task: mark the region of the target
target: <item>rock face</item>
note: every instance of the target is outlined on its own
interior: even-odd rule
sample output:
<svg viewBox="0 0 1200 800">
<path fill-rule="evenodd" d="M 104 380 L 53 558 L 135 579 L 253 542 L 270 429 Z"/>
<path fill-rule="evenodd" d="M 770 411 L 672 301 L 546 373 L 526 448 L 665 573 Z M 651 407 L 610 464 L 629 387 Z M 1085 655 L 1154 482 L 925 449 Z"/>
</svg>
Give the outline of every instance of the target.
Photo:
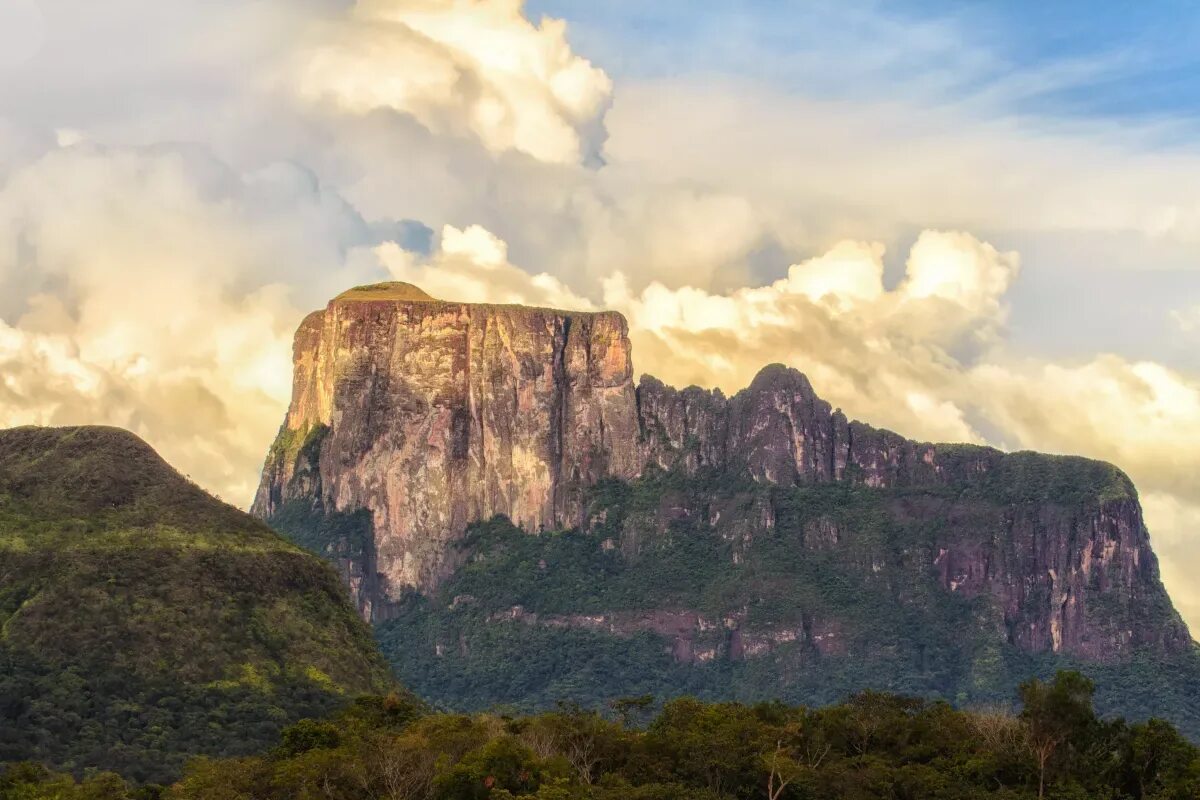
<svg viewBox="0 0 1200 800">
<path fill-rule="evenodd" d="M 363 609 L 396 597 L 406 588 L 430 589 L 457 564 L 453 543 L 471 522 L 503 514 L 530 531 L 569 526 L 581 521 L 583 490 L 605 476 L 632 477 L 640 471 L 637 420 L 626 321 L 617 313 L 568 313 L 544 309 L 440 302 L 405 284 L 385 284 L 348 291 L 305 320 L 296 335 L 293 400 L 279 440 L 270 454 L 252 512 L 269 519 L 290 502 L 300 501 L 334 513 L 368 508 L 374 519 L 373 561 L 382 597 L 359 596 Z"/>
<path fill-rule="evenodd" d="M 1194 644 L 1163 590 L 1133 485 L 1118 469 L 1098 462 L 968 446 L 923 444 L 852 421 L 817 396 L 803 374 L 777 364 L 764 368 L 748 388 L 731 397 L 694 387 L 676 390 L 647 375 L 634 389 L 625 320 L 616 313 L 581 314 L 528 308 L 440 302 L 406 285 L 387 284 L 348 292 L 305 320 L 296 336 L 294 398 L 279 439 L 269 455 L 253 511 L 269 521 L 297 507 L 320 517 L 368 510 L 374 521 L 360 556 L 340 559 L 365 616 L 382 620 L 407 588 L 432 593 L 463 561 L 457 544 L 469 524 L 504 514 L 525 531 L 596 526 L 586 511 L 588 491 L 606 477 L 629 481 L 656 470 L 691 477 L 714 474 L 743 476 L 754 485 L 779 487 L 844 485 L 888 492 L 886 525 L 921 530 L 920 562 L 907 567 L 955 596 L 986 599 L 998 612 L 991 622 L 1006 642 L 1027 653 L 1054 652 L 1100 661 L 1139 651 L 1185 652 Z M 654 518 L 624 525 L 621 551 L 636 551 L 647 528 L 666 531 L 674 519 L 704 518 L 725 538 L 749 543 L 788 512 L 776 497 L 759 493 L 752 502 L 662 498 Z M 859 533 L 838 519 L 805 517 L 799 547 L 819 551 L 845 548 Z M 729 656 L 743 659 L 768 648 L 750 632 L 736 630 Z M 889 556 L 882 552 L 861 565 L 865 575 L 880 573 Z"/>
</svg>

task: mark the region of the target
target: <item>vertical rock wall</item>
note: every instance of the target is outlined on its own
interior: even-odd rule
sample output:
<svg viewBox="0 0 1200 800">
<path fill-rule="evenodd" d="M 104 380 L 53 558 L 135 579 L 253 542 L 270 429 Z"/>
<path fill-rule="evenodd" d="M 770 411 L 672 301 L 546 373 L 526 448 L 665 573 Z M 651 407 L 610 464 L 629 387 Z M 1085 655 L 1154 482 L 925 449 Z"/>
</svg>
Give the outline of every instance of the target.
<svg viewBox="0 0 1200 800">
<path fill-rule="evenodd" d="M 453 543 L 471 522 L 501 514 L 530 530 L 578 524 L 583 490 L 607 474 L 629 479 L 638 473 L 636 418 L 629 343 L 624 319 L 617 313 L 569 313 L 532 308 L 437 302 L 412 287 L 391 284 L 350 291 L 304 321 L 296 335 L 294 398 L 280 436 L 268 459 L 252 512 L 269 519 L 290 502 L 308 503 L 326 513 L 367 509 L 373 514 L 375 561 L 387 595 L 395 599 L 405 587 L 428 589 L 457 564 Z"/>
<path fill-rule="evenodd" d="M 730 472 L 776 487 L 838 481 L 876 489 L 914 489 L 910 506 L 896 509 L 898 518 L 925 520 L 936 535 L 933 562 L 921 568 L 947 592 L 991 598 L 1005 640 L 1028 652 L 1062 652 L 1098 661 L 1144 648 L 1175 652 L 1192 646 L 1186 628 L 1166 598 L 1132 483 L 1114 467 L 1098 462 L 961 445 L 926 445 L 852 421 L 818 397 L 803 374 L 780 365 L 764 367 L 749 387 L 731 397 L 695 387 L 676 390 L 647 375 L 635 389 L 625 319 L 618 314 L 440 302 L 405 284 L 382 284 L 349 291 L 304 320 L 296 335 L 293 400 L 279 438 L 268 456 L 253 512 L 269 521 L 296 509 L 316 520 L 369 511 L 365 542 L 339 542 L 326 554 L 338 560 L 365 616 L 378 617 L 409 588 L 430 592 L 460 564 L 463 552 L 456 546 L 470 524 L 502 514 L 527 531 L 582 525 L 586 490 L 604 478 L 635 479 L 647 469 Z M 829 524 L 817 538 L 833 547 L 855 535 Z"/>
</svg>

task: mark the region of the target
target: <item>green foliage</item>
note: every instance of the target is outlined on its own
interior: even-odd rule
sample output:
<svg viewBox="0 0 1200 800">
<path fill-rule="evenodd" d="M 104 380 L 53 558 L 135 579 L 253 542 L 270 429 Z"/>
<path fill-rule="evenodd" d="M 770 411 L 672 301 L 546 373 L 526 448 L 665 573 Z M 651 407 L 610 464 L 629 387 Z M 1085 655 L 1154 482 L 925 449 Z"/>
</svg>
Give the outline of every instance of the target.
<svg viewBox="0 0 1200 800">
<path fill-rule="evenodd" d="M 285 731 L 284 740 L 304 743 L 254 757 L 193 760 L 180 782 L 161 792 L 165 800 L 263 800 L 384 798 L 422 800 L 864 800 L 1022 800 L 1037 797 L 1119 800 L 1194 800 L 1200 790 L 1200 752 L 1167 723 L 1156 720 L 1143 724 L 1100 721 L 1090 710 L 1086 678 L 1062 673 L 1047 684 L 1031 684 L 1023 691 L 1029 704 L 1022 715 L 959 711 L 945 704 L 874 692 L 860 693 L 842 704 L 816 709 L 780 704 L 705 703 L 689 697 L 670 701 L 646 727 L 630 727 L 569 705 L 533 716 L 422 714 L 420 707 L 392 698 L 361 701 L 322 721 L 307 721 Z M 0 777 L 0 798 L 135 798 L 114 775 L 97 775 L 82 783 L 29 764 L 17 764 Z M 1056 729 L 1057 753 L 1051 770 L 1039 770 L 1039 735 L 1050 711 L 1064 713 L 1070 722 Z"/>
<path fill-rule="evenodd" d="M 315 462 L 323 442 L 330 430 L 327 425 L 306 423 L 302 429 L 292 429 L 284 425 L 270 448 L 268 459 L 269 463 L 293 463 L 302 458 L 304 463 Z"/>
<path fill-rule="evenodd" d="M 587 528 L 530 535 L 501 517 L 471 527 L 462 543 L 464 564 L 432 597 L 409 597 L 375 633 L 404 684 L 443 707 L 477 711 L 500 705 L 531 712 L 563 699 L 600 709 L 615 697 L 635 695 L 825 704 L 869 688 L 964 704 L 1002 702 L 1030 675 L 1044 677 L 1065 666 L 1104 678 L 1096 703 L 1102 711 L 1142 719 L 1161 715 L 1200 736 L 1200 708 L 1186 690 L 1200 684 L 1200 659 L 1189 653 L 1154 665 L 1137 658 L 1109 665 L 1082 665 L 1058 654 L 1032 657 L 1005 641 L 1005 627 L 1026 624 L 993 605 L 986 593 L 946 591 L 935 566 L 942 548 L 956 546 L 1018 559 L 1009 531 L 1015 509 L 1037 503 L 1067 523 L 1132 490 L 1119 470 L 1098 462 L 952 445 L 945 456 L 962 478 L 942 485 L 877 489 L 849 482 L 779 487 L 759 485 L 738 474 L 649 471 L 635 482 L 606 480 L 593 487 L 586 501 Z M 1129 631 L 1173 615 L 1164 592 L 1136 597 L 1111 593 L 1096 601 L 1097 615 Z M 677 664 L 667 614 L 703 616 L 710 627 L 690 643 L 717 655 L 704 663 Z M 779 642 L 751 657 L 735 657 L 731 626 L 747 637 L 784 634 Z M 996 461 L 990 472 L 969 469 L 978 460 Z"/>
<path fill-rule="evenodd" d="M 315 554 L 334 560 L 341 558 L 359 560 L 366 558 L 372 546 L 372 517 L 369 511 L 363 510 L 347 513 L 314 514 L 304 501 L 292 501 L 283 505 L 269 520 L 270 525 L 294 543 Z"/>
<path fill-rule="evenodd" d="M 1010 503 L 1049 502 L 1070 506 L 1124 499 L 1136 499 L 1136 493 L 1132 483 L 1124 473 L 1109 463 L 1072 456 L 1059 456 L 1023 451 L 1006 454 L 998 460 L 998 464 L 970 485 L 994 501 Z M 945 446 L 939 446 L 939 457 Z"/>
<path fill-rule="evenodd" d="M 27 429 L 0 433 L 0 714 L 0 760 L 36 759 L 81 774 L 92 768 L 112 769 L 135 781 L 166 781 L 176 776 L 192 754 L 228 755 L 255 752 L 275 744 L 281 728 L 296 720 L 328 713 L 357 693 L 385 691 L 392 681 L 365 628 L 347 603 L 335 572 L 246 514 L 216 501 L 173 471 L 143 443 L 125 432 L 89 428 L 70 430 Z"/>
</svg>

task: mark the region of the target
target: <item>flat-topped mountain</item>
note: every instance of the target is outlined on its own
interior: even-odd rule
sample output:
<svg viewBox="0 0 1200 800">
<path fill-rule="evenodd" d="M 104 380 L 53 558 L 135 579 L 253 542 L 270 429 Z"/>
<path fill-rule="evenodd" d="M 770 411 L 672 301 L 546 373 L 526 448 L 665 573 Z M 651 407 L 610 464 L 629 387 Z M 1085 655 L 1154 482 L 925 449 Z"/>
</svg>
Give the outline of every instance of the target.
<svg viewBox="0 0 1200 800">
<path fill-rule="evenodd" d="M 1125 666 L 1143 658 L 1166 659 L 1197 679 L 1195 645 L 1163 589 L 1135 489 L 1120 469 L 1086 459 L 922 443 L 850 420 L 819 398 L 803 374 L 781 365 L 766 366 L 747 388 L 730 397 L 700 388 L 673 389 L 646 375 L 635 385 L 626 322 L 618 315 L 436 301 L 411 286 L 388 284 L 348 292 L 306 319 L 296 335 L 294 395 L 288 416 L 269 455 L 253 512 L 339 565 L 364 616 L 376 620 L 404 680 L 445 702 L 531 704 L 647 691 L 810 700 L 869 685 L 971 701 L 1003 696 L 1017 679 L 1064 661 Z M 576 653 L 568 662 L 529 664 L 543 648 Z M 1200 726 L 1200 705 L 1185 711 Z"/>
<path fill-rule="evenodd" d="M 364 613 L 398 599 L 406 588 L 432 589 L 458 565 L 453 545 L 470 523 L 502 514 L 533 531 L 571 525 L 581 517 L 585 489 L 609 475 L 632 479 L 640 470 L 637 415 L 626 323 L 617 313 L 571 313 L 514 306 L 476 305 L 435 301 L 408 284 L 387 284 L 349 291 L 305 319 L 296 335 L 293 401 L 280 436 L 271 450 L 252 512 L 268 520 L 287 512 L 289 502 L 329 512 L 371 512 L 370 546 L 346 560 Z"/>
<path fill-rule="evenodd" d="M 302 717 L 322 714 L 360 693 L 386 691 L 395 685 L 366 628 L 347 600 L 332 568 L 285 540 L 260 521 L 213 498 L 181 476 L 134 434 L 108 427 L 77 428 L 22 428 L 0 431 L 0 719 L 0 761 L 35 759 L 80 772 L 89 767 L 117 770 L 138 780 L 167 780 L 177 776 L 190 754 L 247 754 L 273 745 L 281 727 Z"/>
</svg>

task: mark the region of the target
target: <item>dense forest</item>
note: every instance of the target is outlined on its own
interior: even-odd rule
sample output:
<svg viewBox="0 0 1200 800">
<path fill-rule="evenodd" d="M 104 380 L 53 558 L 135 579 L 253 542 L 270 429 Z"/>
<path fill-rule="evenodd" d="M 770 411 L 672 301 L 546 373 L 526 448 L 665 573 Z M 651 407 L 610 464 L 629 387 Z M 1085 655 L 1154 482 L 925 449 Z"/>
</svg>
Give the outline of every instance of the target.
<svg viewBox="0 0 1200 800">
<path fill-rule="evenodd" d="M 946 704 L 872 692 L 861 693 L 840 704 L 814 709 L 777 704 L 706 703 L 686 697 L 657 706 L 651 697 L 618 699 L 604 714 L 567 705 L 535 716 L 436 714 L 407 696 L 364 697 L 329 719 L 303 721 L 285 729 L 280 743 L 270 752 L 255 757 L 193 760 L 175 785 L 130 787 L 112 773 L 90 774 L 81 781 L 30 763 L 11 764 L 0 778 L 2 800 L 107 800 L 167 798 L 174 800 L 473 800 L 511 798 L 546 800 L 734 800 L 738 798 L 944 800 L 1048 798 L 1059 800 L 1194 800 L 1200 796 L 1200 751 L 1168 724 L 1157 720 L 1135 724 L 1098 718 L 1093 708 L 1094 684 L 1076 672 L 1061 672 L 1050 682 L 1031 681 L 1021 685 L 1019 714 L 996 708 L 961 712 Z"/>
<path fill-rule="evenodd" d="M 103 767 L 137 781 L 171 781 L 192 755 L 234 756 L 258 752 L 278 741 L 281 729 L 303 718 L 325 715 L 343 706 L 348 695 L 389 692 L 395 685 L 364 624 L 353 612 L 332 569 L 245 513 L 217 501 L 170 468 L 148 445 L 127 432 L 103 428 L 53 429 L 25 428 L 0 432 L 0 761 L 35 759 L 71 772 Z"/>
</svg>

